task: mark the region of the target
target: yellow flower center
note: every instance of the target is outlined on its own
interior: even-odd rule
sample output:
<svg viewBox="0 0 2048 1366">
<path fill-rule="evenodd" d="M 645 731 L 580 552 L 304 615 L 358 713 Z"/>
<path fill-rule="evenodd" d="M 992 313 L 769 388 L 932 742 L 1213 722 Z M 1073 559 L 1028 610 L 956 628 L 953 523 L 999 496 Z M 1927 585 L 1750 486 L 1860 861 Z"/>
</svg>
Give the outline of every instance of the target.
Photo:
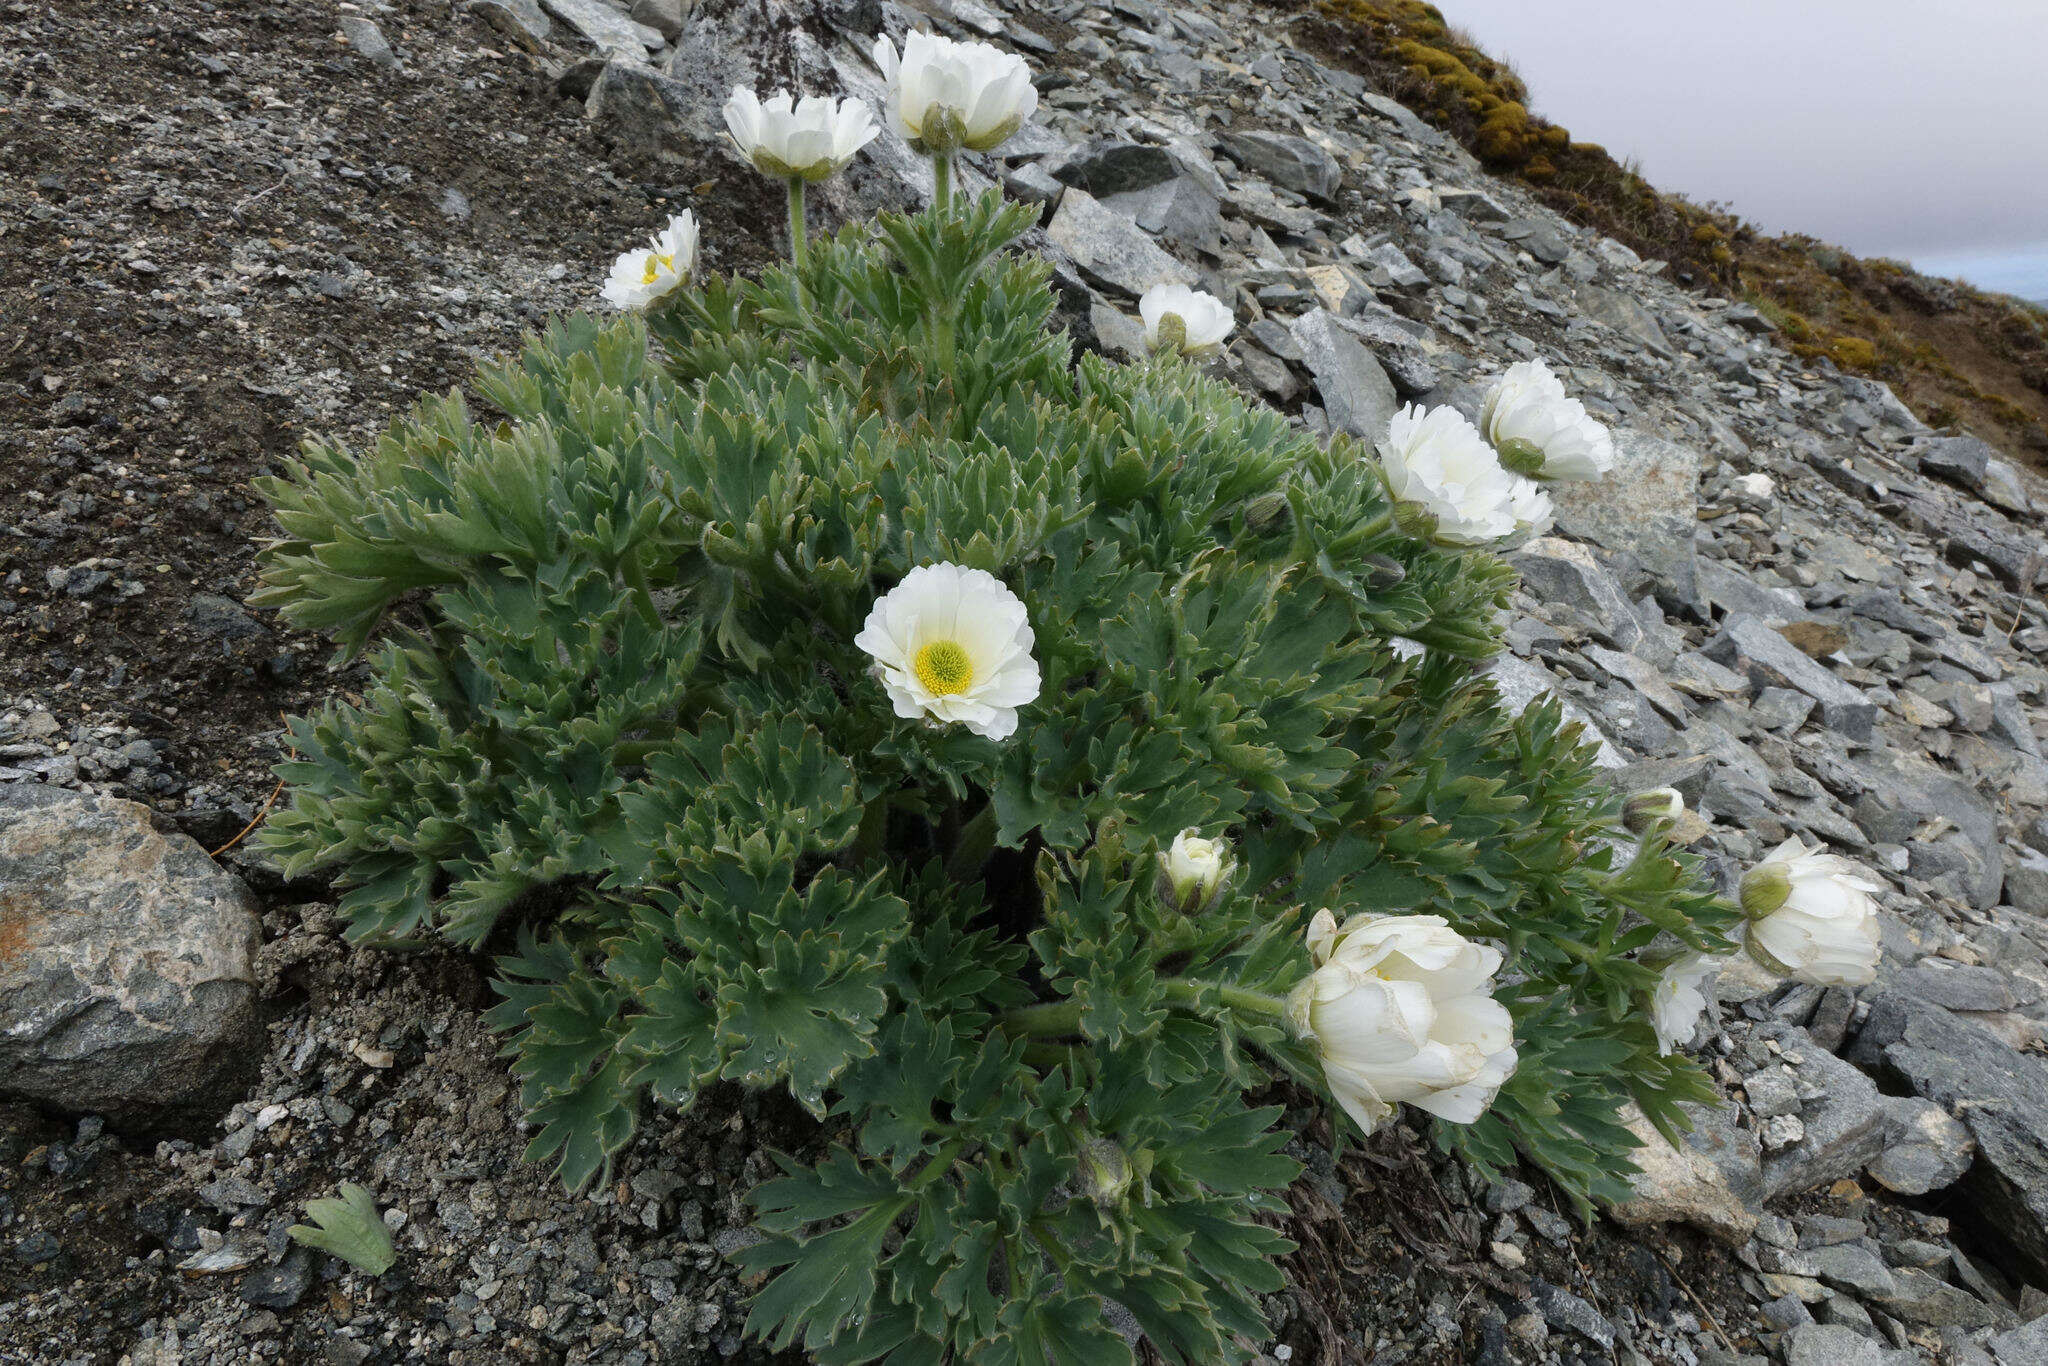
<svg viewBox="0 0 2048 1366">
<path fill-rule="evenodd" d="M 662 273 L 674 271 L 674 254 L 650 251 L 646 259 L 643 280 L 643 285 L 654 285 Z"/>
<path fill-rule="evenodd" d="M 934 696 L 949 696 L 964 692 L 973 681 L 973 669 L 968 654 L 959 643 L 949 640 L 938 640 L 926 644 L 919 649 L 913 661 L 914 671 L 920 683 Z"/>
</svg>

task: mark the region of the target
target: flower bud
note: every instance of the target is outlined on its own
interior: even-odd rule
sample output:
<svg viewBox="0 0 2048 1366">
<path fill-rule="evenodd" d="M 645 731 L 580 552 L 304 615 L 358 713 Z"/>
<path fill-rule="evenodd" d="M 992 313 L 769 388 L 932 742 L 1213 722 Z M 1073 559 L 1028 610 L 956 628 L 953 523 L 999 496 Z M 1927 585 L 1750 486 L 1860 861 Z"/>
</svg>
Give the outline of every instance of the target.
<svg viewBox="0 0 2048 1366">
<path fill-rule="evenodd" d="M 1361 558 L 1366 570 L 1365 578 L 1368 588 L 1379 591 L 1384 591 L 1400 585 L 1406 578 L 1406 567 L 1392 557 L 1381 554 L 1369 554 Z"/>
<path fill-rule="evenodd" d="M 1083 1192 L 1098 1208 L 1106 1210 L 1119 1208 L 1125 1203 L 1132 1181 L 1132 1165 L 1123 1149 L 1110 1139 L 1096 1137 L 1088 1140 L 1077 1155 L 1079 1184 Z"/>
<path fill-rule="evenodd" d="M 1672 787 L 1660 787 L 1639 792 L 1626 799 L 1623 808 L 1623 823 L 1630 832 L 1639 835 L 1645 834 L 1659 822 L 1674 821 L 1685 812 L 1682 794 Z"/>
<path fill-rule="evenodd" d="M 1786 903 L 1791 893 L 1791 880 L 1783 863 L 1766 863 L 1744 872 L 1739 884 L 1739 899 L 1744 914 L 1753 921 L 1778 912 Z"/>
<path fill-rule="evenodd" d="M 1200 837 L 1195 827 L 1189 827 L 1178 834 L 1169 849 L 1159 855 L 1160 874 L 1159 885 L 1161 898 L 1185 915 L 1214 905 L 1220 898 L 1225 881 L 1236 864 L 1227 841 Z"/>
<path fill-rule="evenodd" d="M 1668 964 L 1651 994 L 1649 1005 L 1652 1025 L 1658 1040 L 1660 1052 L 1668 1054 L 1693 1040 L 1708 1003 L 1702 985 L 1719 970 L 1724 959 L 1692 952 Z"/>
</svg>

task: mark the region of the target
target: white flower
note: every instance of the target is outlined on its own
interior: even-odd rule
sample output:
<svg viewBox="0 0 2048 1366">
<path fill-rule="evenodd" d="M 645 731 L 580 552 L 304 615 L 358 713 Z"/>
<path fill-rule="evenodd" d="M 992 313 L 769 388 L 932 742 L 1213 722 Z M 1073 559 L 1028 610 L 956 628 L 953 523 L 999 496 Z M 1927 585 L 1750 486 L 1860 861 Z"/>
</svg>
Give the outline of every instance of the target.
<svg viewBox="0 0 2048 1366">
<path fill-rule="evenodd" d="M 1533 480 L 1516 475 L 1508 501 L 1508 510 L 1515 521 L 1517 534 L 1532 536 L 1544 535 L 1553 525 L 1555 514 L 1554 504 L 1548 494 Z"/>
<path fill-rule="evenodd" d="M 1490 994 L 1503 956 L 1494 948 L 1466 940 L 1441 917 L 1425 915 L 1359 915 L 1339 926 L 1325 909 L 1311 921 L 1307 941 L 1318 968 L 1289 996 L 1288 1017 L 1298 1036 L 1316 1043 L 1332 1094 L 1364 1131 L 1370 1134 L 1403 1101 L 1451 1122 L 1472 1123 L 1483 1113 L 1517 1065 L 1511 1016 Z"/>
<path fill-rule="evenodd" d="M 915 30 L 907 35 L 901 57 L 886 35 L 876 39 L 872 55 L 888 84 L 887 114 L 899 133 L 922 150 L 943 154 L 958 150 L 989 151 L 1007 139 L 1037 108 L 1037 94 L 1028 65 L 1020 57 L 982 42 L 960 42 Z"/>
<path fill-rule="evenodd" d="M 896 587 L 876 602 L 854 643 L 877 661 L 877 671 L 900 718 L 929 716 L 939 721 L 961 723 L 977 734 L 1000 741 L 1016 731 L 1017 708 L 1038 696 L 1041 676 L 1031 653 L 1034 638 L 1023 603 L 991 574 L 948 562 L 914 568 Z"/>
<path fill-rule="evenodd" d="M 1161 895 L 1185 914 L 1190 914 L 1215 898 L 1235 864 L 1227 840 L 1202 838 L 1195 827 L 1189 827 L 1177 835 L 1169 849 L 1159 855 Z"/>
<path fill-rule="evenodd" d="M 1140 300 L 1139 309 L 1144 325 L 1148 350 L 1172 349 L 1193 357 L 1215 350 L 1234 329 L 1234 316 L 1230 308 L 1214 296 L 1179 284 L 1158 284 L 1147 290 Z"/>
<path fill-rule="evenodd" d="M 1668 965 L 1651 994 L 1650 1009 L 1660 1051 L 1667 1054 L 1692 1041 L 1708 1003 L 1701 986 L 1720 969 L 1721 959 L 1694 952 Z"/>
<path fill-rule="evenodd" d="M 1500 452 L 1502 459 L 1517 471 L 1545 480 L 1593 480 L 1613 469 L 1615 455 L 1609 429 L 1588 415 L 1582 403 L 1566 396 L 1563 386 L 1542 360 L 1530 360 L 1513 365 L 1490 389 L 1481 408 L 1479 427 Z"/>
<path fill-rule="evenodd" d="M 689 280 L 695 274 L 698 246 L 698 228 L 694 215 L 687 210 L 671 218 L 667 227 L 653 240 L 652 247 L 623 253 L 616 260 L 601 293 L 604 300 L 621 309 L 642 309 Z"/>
<path fill-rule="evenodd" d="M 1877 907 L 1871 895 L 1881 889 L 1848 860 L 1821 852 L 1795 835 L 1770 853 L 1765 862 L 1745 873 L 1740 886 L 1741 905 L 1748 916 L 1747 946 L 1752 956 L 1767 969 L 1809 983 L 1826 986 L 1861 986 L 1875 979 L 1881 948 Z"/>
<path fill-rule="evenodd" d="M 779 91 L 763 103 L 751 89 L 736 86 L 723 111 L 728 130 L 739 150 L 763 175 L 818 181 L 842 169 L 880 131 L 867 105 L 855 99 L 836 101 L 816 95 L 797 101 L 791 94 Z"/>
<path fill-rule="evenodd" d="M 1395 499 L 1415 506 L 1435 518 L 1435 539 L 1454 545 L 1477 545 L 1515 533 L 1517 525 L 1514 503 L 1516 483 L 1474 426 L 1455 410 L 1445 406 L 1427 410 L 1408 404 L 1392 417 L 1386 437 L 1378 445 L 1379 459 Z"/>
</svg>

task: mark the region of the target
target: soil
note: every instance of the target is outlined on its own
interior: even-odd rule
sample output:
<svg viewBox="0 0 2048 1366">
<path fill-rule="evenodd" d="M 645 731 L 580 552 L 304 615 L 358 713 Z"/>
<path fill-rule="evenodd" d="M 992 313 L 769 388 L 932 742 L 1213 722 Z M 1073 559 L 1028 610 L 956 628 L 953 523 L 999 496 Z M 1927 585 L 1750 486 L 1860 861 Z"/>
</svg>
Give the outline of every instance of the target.
<svg viewBox="0 0 2048 1366">
<path fill-rule="evenodd" d="M 617 170 L 571 100 L 489 28 L 438 0 L 405 0 L 379 9 L 377 22 L 406 65 L 387 74 L 345 47 L 332 3 L 298 0 L 232 6 L 41 0 L 0 6 L 0 315 L 14 322 L 0 342 L 0 711 L 47 709 L 65 728 L 116 724 L 155 742 L 173 776 L 127 793 L 178 813 L 210 848 L 233 833 L 271 791 L 280 715 L 314 706 L 341 686 L 324 643 L 240 606 L 255 586 L 254 551 L 273 526 L 249 480 L 279 466 L 309 436 L 360 444 L 420 394 L 467 383 L 477 365 L 552 312 L 590 305 L 609 258 L 687 206 L 699 213 L 710 266 L 745 269 L 768 259 L 780 203 L 725 161 L 676 164 L 672 183 L 645 183 Z"/>
</svg>

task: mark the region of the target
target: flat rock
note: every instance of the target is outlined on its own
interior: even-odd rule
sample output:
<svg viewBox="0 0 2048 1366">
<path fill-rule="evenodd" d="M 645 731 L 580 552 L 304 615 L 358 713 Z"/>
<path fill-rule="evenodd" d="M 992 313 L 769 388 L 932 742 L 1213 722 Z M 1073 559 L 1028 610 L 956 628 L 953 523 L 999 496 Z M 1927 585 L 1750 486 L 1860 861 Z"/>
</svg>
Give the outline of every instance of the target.
<svg viewBox="0 0 2048 1366">
<path fill-rule="evenodd" d="M 1606 1207 L 1616 1221 L 1632 1227 L 1680 1222 L 1689 1224 L 1728 1246 L 1740 1246 L 1755 1232 L 1765 1195 L 1756 1134 L 1737 1125 L 1731 1106 L 1685 1106 L 1694 1126 L 1674 1148 L 1637 1109 L 1626 1110 L 1623 1120 L 1643 1145 L 1630 1156 L 1640 1170 L 1632 1181 L 1632 1199 Z"/>
<path fill-rule="evenodd" d="M 1334 157 L 1319 145 L 1299 136 L 1270 132 L 1226 132 L 1220 139 L 1221 150 L 1242 167 L 1274 184 L 1326 201 L 1334 197 L 1341 182 L 1341 169 Z"/>
<path fill-rule="evenodd" d="M 1747 675 L 1756 691 L 1771 686 L 1793 689 L 1818 702 L 1826 725 L 1852 740 L 1868 740 L 1874 731 L 1878 708 L 1863 691 L 1840 679 L 1762 619 L 1739 614 L 1729 618 L 1703 651 L 1708 658 Z"/>
<path fill-rule="evenodd" d="M 1763 1160 L 1764 1184 L 1770 1197 L 1796 1193 L 1855 1175 L 1883 1151 L 1890 1133 L 1878 1088 L 1864 1073 L 1823 1048 L 1799 1027 L 1782 1025 L 1759 1025 L 1759 1036 L 1778 1040 L 1783 1061 L 1792 1074 L 1803 1132 L 1801 1140 Z"/>
<path fill-rule="evenodd" d="M 1556 508 L 1558 528 L 1567 535 L 1633 554 L 1662 584 L 1668 595 L 1688 605 L 1698 602 L 1695 543 L 1699 457 L 1692 449 L 1628 428 L 1615 429 L 1616 466 L 1608 475 L 1597 481 L 1552 483 L 1546 487 Z"/>
<path fill-rule="evenodd" d="M 72 1113 L 98 1113 L 117 1123 L 165 1123 L 205 1112 L 227 1096 L 248 1058 L 261 1052 L 254 958 L 261 938 L 254 900 L 247 888 L 184 835 L 158 833 L 138 803 L 38 786 L 0 786 L 0 1081 L 0 1092 Z"/>
<path fill-rule="evenodd" d="M 1346 432 L 1370 445 L 1382 439 L 1399 404 L 1394 385 L 1371 351 L 1331 313 L 1318 307 L 1295 319 L 1289 331 L 1310 373 L 1333 428 Z"/>
<path fill-rule="evenodd" d="M 600 0 L 540 0 L 543 8 L 602 52 L 620 54 L 634 58 L 644 58 L 649 50 L 663 45 L 663 35 L 645 25 L 636 23 L 625 14 Z"/>
<path fill-rule="evenodd" d="M 1045 232 L 1053 244 L 1062 249 L 1085 275 L 1118 292 L 1135 298 L 1157 283 L 1195 284 L 1196 273 L 1163 250 L 1133 219 L 1107 206 L 1084 190 L 1069 187 Z"/>
</svg>

